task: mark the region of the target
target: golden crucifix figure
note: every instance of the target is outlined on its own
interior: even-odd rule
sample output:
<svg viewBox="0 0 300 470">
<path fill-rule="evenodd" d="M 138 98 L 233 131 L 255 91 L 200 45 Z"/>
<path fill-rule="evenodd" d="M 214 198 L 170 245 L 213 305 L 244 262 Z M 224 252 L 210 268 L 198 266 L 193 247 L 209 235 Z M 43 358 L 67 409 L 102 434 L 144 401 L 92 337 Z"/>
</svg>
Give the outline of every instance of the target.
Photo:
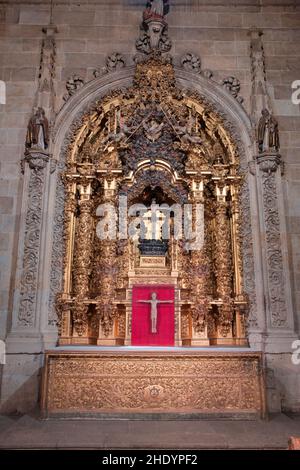
<svg viewBox="0 0 300 470">
<path fill-rule="evenodd" d="M 157 293 L 153 292 L 151 295 L 151 300 L 140 300 L 137 302 L 144 303 L 149 303 L 151 306 L 151 333 L 157 334 L 157 306 L 158 304 L 162 304 L 173 303 L 173 301 L 161 301 L 157 299 Z"/>
</svg>

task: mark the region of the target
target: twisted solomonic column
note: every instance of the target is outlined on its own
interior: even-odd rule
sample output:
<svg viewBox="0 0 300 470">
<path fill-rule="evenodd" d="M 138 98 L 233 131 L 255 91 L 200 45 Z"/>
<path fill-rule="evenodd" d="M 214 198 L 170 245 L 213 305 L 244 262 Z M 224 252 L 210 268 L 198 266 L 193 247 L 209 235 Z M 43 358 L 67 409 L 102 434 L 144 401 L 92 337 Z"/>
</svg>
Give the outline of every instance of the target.
<svg viewBox="0 0 300 470">
<path fill-rule="evenodd" d="M 208 260 L 206 243 L 205 238 L 202 245 L 199 249 L 191 250 L 190 277 L 191 293 L 192 305 L 191 309 L 192 317 L 192 334 L 191 345 L 204 346 L 210 345 L 207 333 L 208 312 L 210 300 L 208 296 L 208 274 L 207 270 L 209 265 Z M 200 219 L 197 208 L 202 205 L 203 215 L 204 212 L 203 182 L 199 184 L 194 183 L 194 189 L 192 198 L 193 208 L 192 212 L 193 216 L 193 229 L 197 231 L 199 237 L 201 232 L 203 237 L 204 238 L 204 218 Z"/>
<path fill-rule="evenodd" d="M 117 242 L 116 237 L 113 239 L 108 238 L 101 241 L 100 248 L 101 253 L 100 260 L 100 294 L 97 298 L 96 312 L 99 320 L 99 333 L 97 343 L 99 345 L 116 345 L 116 339 L 114 329 L 114 323 L 118 313 L 117 306 L 114 302 L 117 276 L 118 272 L 117 251 Z M 104 180 L 104 184 L 102 202 L 112 207 L 116 208 L 116 197 L 118 184 L 116 179 L 111 177 L 107 174 Z"/>
<path fill-rule="evenodd" d="M 216 239 L 215 243 L 216 255 L 216 274 L 218 299 L 221 303 L 218 308 L 219 312 L 217 330 L 217 342 L 221 344 L 231 344 L 233 340 L 234 301 L 232 297 L 232 284 L 233 274 L 232 251 L 230 225 L 228 215 L 228 203 L 226 199 L 228 189 L 225 185 L 221 187 L 217 182 L 216 192 L 217 196 L 216 223 Z"/>
<path fill-rule="evenodd" d="M 92 244 L 94 235 L 92 211 L 93 209 L 93 202 L 91 198 L 91 182 L 87 181 L 83 178 L 78 185 L 80 193 L 80 199 L 78 203 L 79 214 L 76 222 L 75 239 L 73 261 L 73 281 L 72 290 L 75 296 L 75 300 L 72 309 L 72 316 L 74 328 L 73 335 L 80 344 L 87 344 L 90 342 L 88 329 L 89 291 L 89 283 L 91 271 Z"/>
</svg>

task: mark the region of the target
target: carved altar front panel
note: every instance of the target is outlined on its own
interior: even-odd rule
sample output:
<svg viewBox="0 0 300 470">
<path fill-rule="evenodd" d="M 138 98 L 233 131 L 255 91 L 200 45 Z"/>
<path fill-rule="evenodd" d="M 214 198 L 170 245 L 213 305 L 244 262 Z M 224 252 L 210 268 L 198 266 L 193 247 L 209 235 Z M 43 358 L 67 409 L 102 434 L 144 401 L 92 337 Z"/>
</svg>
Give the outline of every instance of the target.
<svg viewBox="0 0 300 470">
<path fill-rule="evenodd" d="M 185 351 L 179 352 L 175 351 L 163 352 L 131 352 L 127 351 L 109 352 L 79 352 L 49 351 L 46 356 L 46 364 L 43 383 L 42 406 L 45 416 L 98 413 L 137 413 L 156 412 L 165 413 L 169 412 L 202 413 L 241 417 L 254 417 L 263 416 L 265 408 L 263 389 L 263 381 L 260 353 L 247 352 L 216 352 L 206 353 L 197 351 L 189 352 Z"/>
</svg>

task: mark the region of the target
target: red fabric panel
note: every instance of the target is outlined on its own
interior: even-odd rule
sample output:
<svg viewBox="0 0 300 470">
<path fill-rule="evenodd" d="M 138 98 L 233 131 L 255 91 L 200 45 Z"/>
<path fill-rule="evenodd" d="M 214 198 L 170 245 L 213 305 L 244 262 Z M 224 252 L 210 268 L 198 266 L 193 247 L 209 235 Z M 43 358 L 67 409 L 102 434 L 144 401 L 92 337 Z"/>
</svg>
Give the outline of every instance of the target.
<svg viewBox="0 0 300 470">
<path fill-rule="evenodd" d="M 175 342 L 174 335 L 175 337 L 174 314 L 175 310 L 174 301 L 174 286 L 154 285 L 156 286 L 134 286 L 132 292 L 132 345 L 137 346 L 174 346 Z M 151 305 L 147 303 L 139 303 L 138 300 L 151 300 L 151 295 L 153 292 L 157 293 L 157 300 L 169 300 L 173 302 L 169 304 L 157 304 L 157 333 L 151 333 Z"/>
</svg>

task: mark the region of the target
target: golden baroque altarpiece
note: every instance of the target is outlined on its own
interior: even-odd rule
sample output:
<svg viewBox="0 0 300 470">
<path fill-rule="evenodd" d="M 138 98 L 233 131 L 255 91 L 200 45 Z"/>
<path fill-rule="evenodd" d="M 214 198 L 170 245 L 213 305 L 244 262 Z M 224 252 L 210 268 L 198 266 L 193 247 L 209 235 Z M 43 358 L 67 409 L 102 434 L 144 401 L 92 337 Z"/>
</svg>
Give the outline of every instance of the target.
<svg viewBox="0 0 300 470">
<path fill-rule="evenodd" d="M 146 59 L 137 63 L 133 84 L 129 89 L 116 90 L 97 103 L 91 111 L 85 115 L 69 149 L 63 180 L 65 191 L 64 232 L 65 249 L 64 262 L 63 291 L 57 298 L 57 309 L 59 320 L 59 345 L 130 345 L 131 331 L 131 304 L 132 286 L 140 284 L 172 284 L 175 289 L 175 346 L 200 345 L 246 345 L 245 318 L 247 303 L 243 290 L 242 258 L 240 232 L 240 191 L 243 179 L 239 171 L 239 157 L 237 149 L 222 120 L 196 92 L 183 91 L 177 87 L 172 62 L 157 51 L 153 51 Z M 155 199 L 158 204 L 192 205 L 192 224 L 195 230 L 197 204 L 204 208 L 204 242 L 201 249 L 188 250 L 183 240 L 176 239 L 172 222 L 165 257 L 142 256 L 138 244 L 129 239 L 98 239 L 96 229 L 100 219 L 97 209 L 102 203 L 114 206 L 121 219 L 128 217 L 118 207 L 120 196 L 126 196 L 129 207 L 140 202 L 148 206 Z"/>
<path fill-rule="evenodd" d="M 63 286 L 56 298 L 59 333 L 58 348 L 46 352 L 41 401 L 44 415 L 125 412 L 187 412 L 263 416 L 265 406 L 261 354 L 244 348 L 226 349 L 211 348 L 199 349 L 191 346 L 247 346 L 246 316 L 253 303 L 248 301 L 243 288 L 254 280 L 245 269 L 242 249 L 245 233 L 242 237 L 242 222 L 245 218 L 245 183 L 239 156 L 241 149 L 225 117 L 200 93 L 181 87 L 169 52 L 171 47 L 165 15 L 168 11 L 167 2 L 149 2 L 144 12 L 140 37 L 135 45 L 140 55 L 136 56 L 133 81 L 125 88 L 112 90 L 97 102 L 92 99 L 81 119 L 73 123 L 62 175 L 64 191 L 64 235 Z M 172 286 L 175 292 L 174 313 L 175 330 L 174 345 L 184 347 L 159 350 L 151 348 L 134 349 L 113 347 L 132 345 L 132 300 L 134 287 Z M 165 217 L 164 208 L 172 208 L 167 219 L 168 237 L 152 231 L 134 238 L 126 230 L 133 224 L 137 229 L 138 210 L 131 209 L 143 206 L 148 214 L 154 205 L 159 208 L 160 217 Z M 188 53 L 182 61 L 182 66 L 191 76 L 201 73 L 206 80 L 212 76 L 210 70 L 202 71 L 200 60 Z M 231 77 L 223 81 L 223 87 L 241 104 L 239 81 Z M 107 59 L 105 74 L 125 66 L 121 54 L 114 54 Z M 73 77 L 67 88 L 71 98 L 81 86 L 79 78 Z M 106 234 L 111 234 L 118 224 L 119 236 L 99 236 L 99 225 L 105 226 L 107 222 Z M 192 237 L 201 233 L 201 243 L 196 248 Z M 185 234 L 187 219 L 191 237 Z M 60 244 L 61 236 L 54 239 Z"/>
</svg>

